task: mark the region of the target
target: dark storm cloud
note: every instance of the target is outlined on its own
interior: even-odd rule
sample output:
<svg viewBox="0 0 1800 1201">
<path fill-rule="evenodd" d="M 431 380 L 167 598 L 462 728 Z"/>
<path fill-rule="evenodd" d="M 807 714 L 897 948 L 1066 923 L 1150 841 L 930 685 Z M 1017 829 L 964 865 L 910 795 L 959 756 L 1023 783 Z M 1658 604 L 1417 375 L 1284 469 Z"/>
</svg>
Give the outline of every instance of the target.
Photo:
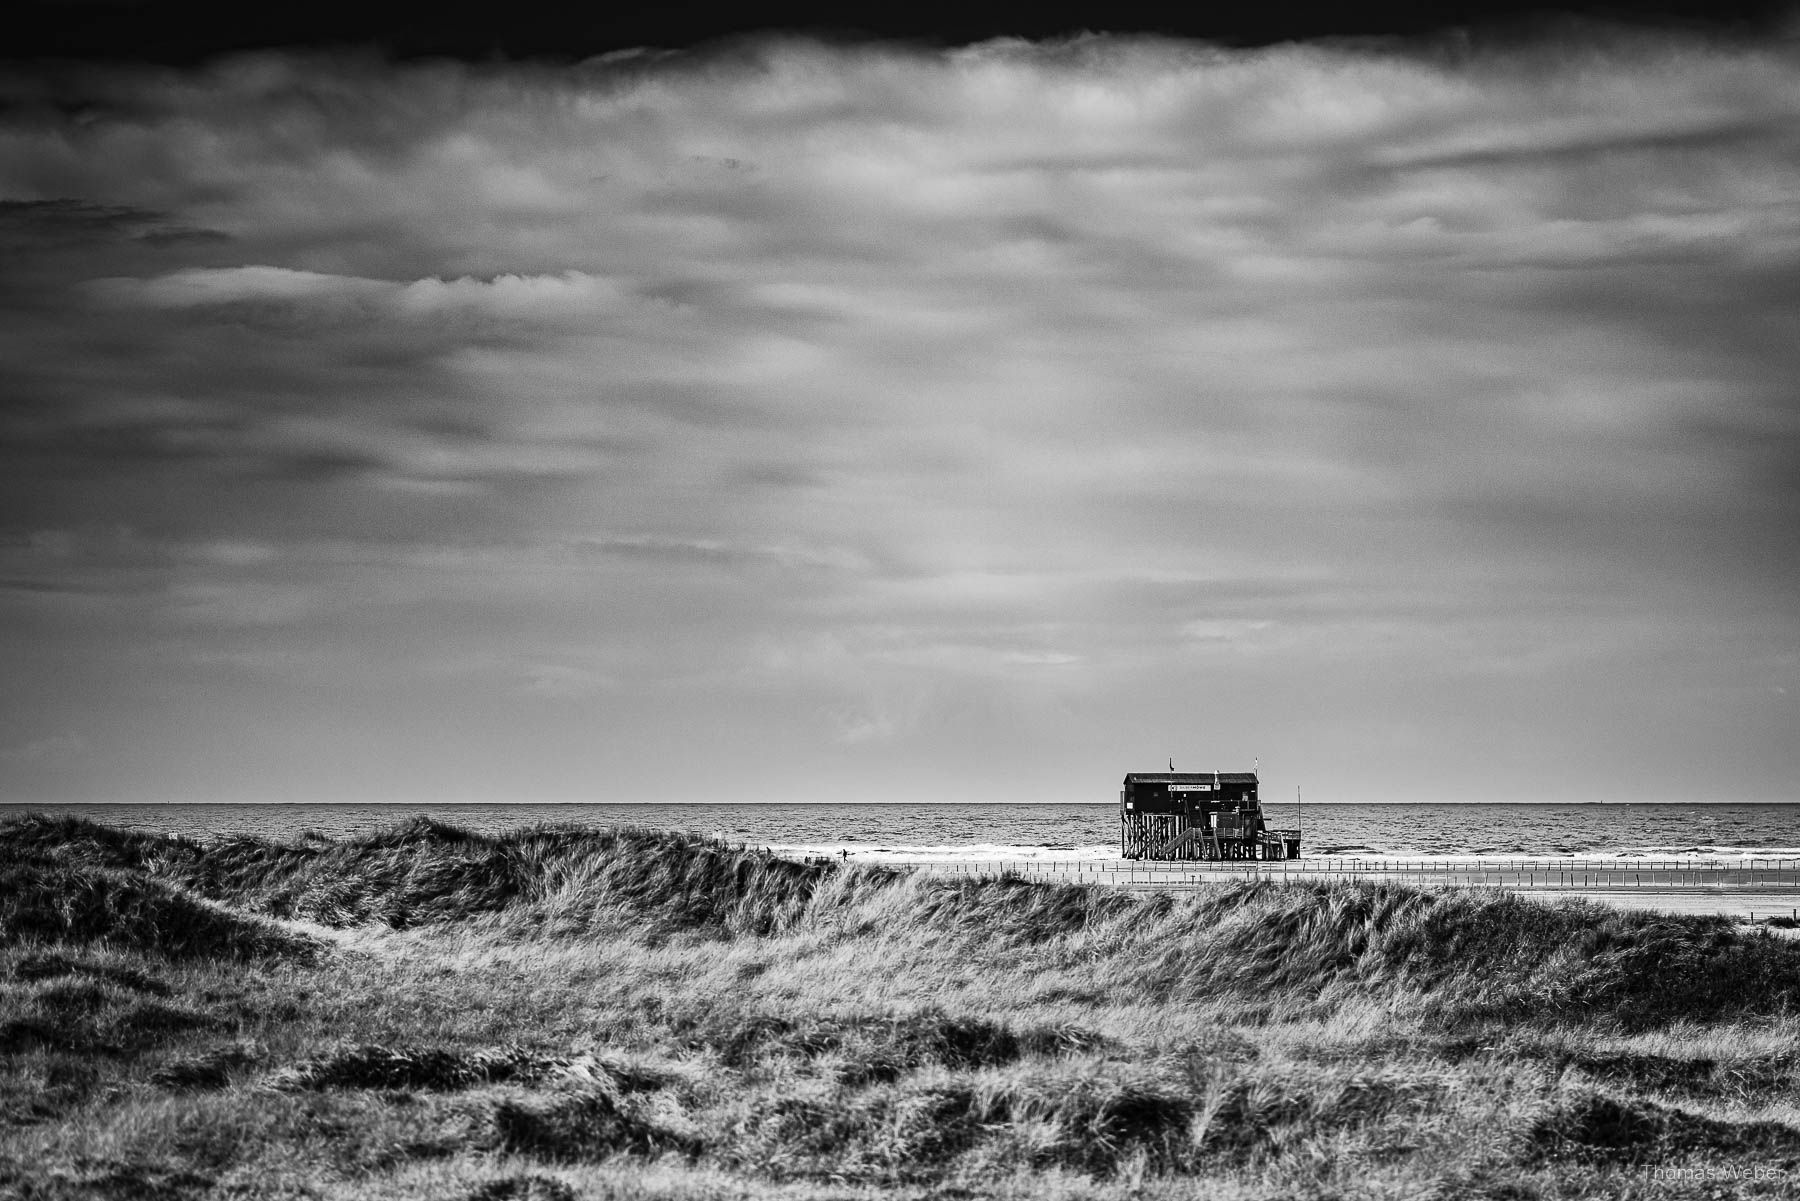
<svg viewBox="0 0 1800 1201">
<path fill-rule="evenodd" d="M 28 254 L 127 238 L 158 247 L 188 245 L 230 241 L 229 236 L 216 230 L 169 224 L 164 214 L 64 197 L 45 200 L 0 200 L 0 253 Z"/>
<path fill-rule="evenodd" d="M 0 200 L 0 244 L 37 250 L 53 248 L 59 244 L 90 242 L 124 236 L 139 236 L 158 221 L 158 215 L 120 206 L 111 206 L 70 198 L 57 198 L 46 200 Z"/>
<path fill-rule="evenodd" d="M 1774 736 L 1794 671 L 1800 349 L 1800 71 L 1789 48 L 1607 37 L 1455 57 L 1420 49 L 1290 46 L 1249 53 L 1155 39 L 989 44 L 952 52 L 764 41 L 717 53 L 550 69 L 262 55 L 187 72 L 120 69 L 11 80 L 0 140 L 0 231 L 19 256 L 0 323 L 0 568 L 10 600 L 68 660 L 64 707 L 29 716 L 26 658 L 7 712 L 22 744 L 81 728 L 101 764 L 110 744 L 74 718 L 114 662 L 196 714 L 265 713 L 261 739 L 328 739 L 356 714 L 399 713 L 396 750 L 358 752 L 374 789 L 461 722 L 442 777 L 505 792 L 508 763 L 553 792 L 581 791 L 597 755 L 620 789 L 647 778 L 673 731 L 703 724 L 717 751 L 695 778 L 749 755 L 763 791 L 879 753 L 894 792 L 993 773 L 1000 744 L 1059 779 L 1115 776 L 1118 756 L 1198 736 L 1223 758 L 1277 730 L 1292 759 L 1324 772 L 1405 747 L 1417 797 L 1453 786 L 1496 728 L 1540 741 L 1547 761 L 1662 780 L 1677 749 L 1734 761 L 1741 792 L 1772 793 L 1800 764 Z M 302 699 L 328 684 L 354 700 L 327 714 Z"/>
</svg>

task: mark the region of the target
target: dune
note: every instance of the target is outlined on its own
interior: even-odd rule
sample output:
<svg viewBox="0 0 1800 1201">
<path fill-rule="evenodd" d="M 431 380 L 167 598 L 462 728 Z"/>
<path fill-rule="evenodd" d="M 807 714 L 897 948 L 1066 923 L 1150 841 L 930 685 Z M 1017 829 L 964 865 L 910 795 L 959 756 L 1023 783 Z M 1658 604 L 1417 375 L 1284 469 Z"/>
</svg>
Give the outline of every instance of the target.
<svg viewBox="0 0 1800 1201">
<path fill-rule="evenodd" d="M 1800 944 L 1722 919 L 1540 901 L 1491 889 L 1423 888 L 1359 881 L 1232 880 L 1175 893 L 790 861 L 763 851 L 654 830 L 535 828 L 488 836 L 424 821 L 341 842 L 169 838 L 31 817 L 0 828 L 6 885 L 0 892 L 0 1030 L 10 1031 L 0 1109 L 0 1187 L 29 1195 L 611 1197 L 1067 1196 L 1322 1195 L 1376 1177 L 1397 1191 L 1587 1197 L 1630 1177 L 1638 1196 L 1680 1195 L 1685 1172 L 1724 1154 L 1758 1157 L 1771 1173 L 1800 1165 L 1792 1092 L 1799 1061 Z"/>
</svg>

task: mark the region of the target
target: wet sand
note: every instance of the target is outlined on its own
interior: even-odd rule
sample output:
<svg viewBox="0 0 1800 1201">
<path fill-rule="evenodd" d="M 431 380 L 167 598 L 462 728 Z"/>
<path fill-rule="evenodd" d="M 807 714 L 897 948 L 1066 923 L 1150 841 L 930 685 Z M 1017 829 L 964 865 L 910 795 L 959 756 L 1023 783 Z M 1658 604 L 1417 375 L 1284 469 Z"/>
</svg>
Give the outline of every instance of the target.
<svg viewBox="0 0 1800 1201">
<path fill-rule="evenodd" d="M 1026 878 L 1142 889 L 1185 890 L 1206 884 L 1256 878 L 1297 881 L 1354 879 L 1429 887 L 1496 887 L 1553 900 L 1579 898 L 1619 907 L 1677 913 L 1711 913 L 1756 919 L 1800 917 L 1800 862 L 1792 859 L 1721 863 L 1702 862 L 1532 861 L 1303 859 L 1292 861 L 1225 863 L 1181 863 L 1113 860 L 1073 861 L 922 862 L 912 865 L 921 871 L 962 876 L 1016 875 Z"/>
</svg>

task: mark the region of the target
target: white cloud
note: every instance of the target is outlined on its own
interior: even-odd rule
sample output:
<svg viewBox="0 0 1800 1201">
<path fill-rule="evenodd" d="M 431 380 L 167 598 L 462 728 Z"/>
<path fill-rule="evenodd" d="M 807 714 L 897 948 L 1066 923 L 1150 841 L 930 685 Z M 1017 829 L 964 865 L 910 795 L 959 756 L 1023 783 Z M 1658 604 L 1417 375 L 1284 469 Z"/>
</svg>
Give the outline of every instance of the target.
<svg viewBox="0 0 1800 1201">
<path fill-rule="evenodd" d="M 486 690 L 583 700 L 621 722 L 683 719 L 625 699 L 712 686 L 713 717 L 745 740 L 898 749 L 946 762 L 1018 713 L 1045 720 L 1047 696 L 1100 732 L 1158 728 L 1199 671 L 1231 677 L 1234 714 L 1278 720 L 1301 688 L 1389 706 L 1393 729 L 1442 720 L 1447 666 L 1587 700 L 1790 646 L 1800 441 L 1793 283 L 1800 257 L 1800 73 L 1791 49 L 1642 39 L 1476 53 L 1456 63 L 1395 47 L 1220 48 L 1098 38 L 1060 46 L 996 44 L 955 52 L 778 42 L 732 57 L 575 68 L 379 64 L 277 56 L 158 76 L 101 73 L 114 104 L 80 127 L 46 109 L 0 129 L 0 195 L 91 202 L 9 210 L 8 231 L 25 230 L 0 336 L 9 406 L 0 411 L 0 473 L 19 530 L 75 531 L 63 560 L 6 551 L 7 570 L 76 647 L 96 617 L 49 587 L 122 585 L 160 598 L 189 638 L 348 639 L 377 676 L 452 655 L 491 664 Z M 112 230 L 134 213 L 176 225 L 226 234 L 150 247 Z M 1715 613 L 1744 640 L 1712 661 L 1687 634 Z M 108 609 L 124 642 L 164 636 L 140 603 Z M 1552 740 L 1567 718 L 1516 698 L 1492 703 Z M 156 550 L 94 535 L 115 525 L 155 530 Z M 1643 721 L 1612 718 L 1624 762 Z M 599 647 L 593 669 L 540 648 Z M 1726 714 L 1688 714 L 1726 745 Z M 1444 735 L 1446 764 L 1481 724 Z M 1758 762 L 1791 765 L 1771 738 Z"/>
</svg>

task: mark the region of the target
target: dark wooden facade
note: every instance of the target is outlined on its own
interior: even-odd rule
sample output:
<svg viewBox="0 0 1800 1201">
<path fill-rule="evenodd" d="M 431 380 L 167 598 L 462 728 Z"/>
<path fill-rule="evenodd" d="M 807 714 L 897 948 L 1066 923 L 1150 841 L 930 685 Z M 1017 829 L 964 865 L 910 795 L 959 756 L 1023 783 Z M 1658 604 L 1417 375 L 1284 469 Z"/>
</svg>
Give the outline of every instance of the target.
<svg viewBox="0 0 1800 1201">
<path fill-rule="evenodd" d="M 1258 778 L 1255 772 L 1187 773 L 1159 772 L 1127 774 L 1120 795 L 1121 849 L 1122 858 L 1168 860 L 1279 859 L 1299 856 L 1299 831 L 1267 828 L 1258 795 Z"/>
</svg>

